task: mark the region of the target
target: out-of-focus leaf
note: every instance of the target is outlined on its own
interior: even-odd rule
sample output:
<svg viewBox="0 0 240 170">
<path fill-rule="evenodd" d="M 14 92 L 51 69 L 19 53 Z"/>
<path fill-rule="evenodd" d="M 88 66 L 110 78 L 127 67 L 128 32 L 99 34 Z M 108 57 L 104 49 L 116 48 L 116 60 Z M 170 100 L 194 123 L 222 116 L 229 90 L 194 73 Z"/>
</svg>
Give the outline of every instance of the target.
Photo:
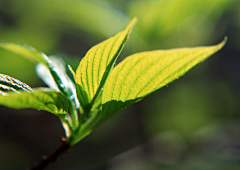
<svg viewBox="0 0 240 170">
<path fill-rule="evenodd" d="M 47 64 L 46 59 L 47 61 L 46 55 L 41 52 L 40 52 L 34 48 L 25 44 L 14 43 L 8 42 L 0 42 L 0 47 L 17 54 L 23 57 L 36 63 L 42 63 L 47 66 Z"/>
<path fill-rule="evenodd" d="M 53 26 L 57 26 L 68 23 L 68 26 L 77 28 L 89 33 L 95 36 L 104 37 L 109 37 L 117 31 L 128 22 L 128 18 L 126 15 L 106 1 L 102 0 L 94 0 L 90 1 L 84 0 L 53 0 L 48 2 L 46 1 L 36 0 L 33 4 L 36 9 L 37 9 L 35 15 L 42 15 L 42 18 L 48 20 L 48 22 L 57 21 L 58 25 Z M 42 11 L 44 8 L 45 12 L 43 14 Z M 98 27 L 95 26 L 98 25 Z"/>
<path fill-rule="evenodd" d="M 238 1 L 232 0 L 174 0 L 169 1 L 165 0 L 148 0 L 146 1 L 131 1 L 128 5 L 128 14 L 131 16 L 138 16 L 140 19 L 138 24 L 139 32 L 138 32 L 145 42 L 142 46 L 139 43 L 138 49 L 144 49 L 148 48 L 153 49 L 158 48 L 160 43 L 163 48 L 167 48 L 177 46 L 186 46 L 195 45 L 201 43 L 205 43 L 215 39 L 217 31 L 220 36 L 224 36 L 221 31 L 228 24 L 221 24 L 221 29 L 216 29 L 219 21 L 226 11 L 230 10 L 234 6 L 239 5 Z"/>
</svg>

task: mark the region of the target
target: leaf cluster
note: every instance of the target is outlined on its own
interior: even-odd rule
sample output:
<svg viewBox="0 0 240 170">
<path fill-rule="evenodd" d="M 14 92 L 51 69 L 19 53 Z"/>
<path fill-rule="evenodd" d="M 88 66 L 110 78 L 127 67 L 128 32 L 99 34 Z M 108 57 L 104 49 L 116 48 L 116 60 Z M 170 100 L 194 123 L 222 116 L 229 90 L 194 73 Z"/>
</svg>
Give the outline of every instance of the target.
<svg viewBox="0 0 240 170">
<path fill-rule="evenodd" d="M 157 91 L 171 82 L 177 79 L 194 67 L 222 48 L 226 41 L 226 39 L 217 45 L 205 47 L 183 48 L 167 50 L 160 50 L 137 53 L 128 57 L 115 67 L 114 65 L 137 20 L 135 17 L 127 26 L 124 30 L 91 48 L 80 62 L 76 72 L 69 66 L 74 78 L 73 83 L 59 63 L 59 61 L 27 45 L 5 42 L 0 42 L 0 47 L 15 53 L 27 59 L 37 63 L 37 72 L 39 76 L 50 88 L 39 88 L 33 89 L 26 84 L 16 79 L 4 74 L 0 74 L 0 104 L 9 107 L 18 109 L 23 108 L 30 108 L 47 111 L 54 114 L 59 117 L 65 130 L 68 144 L 73 145 L 77 143 L 89 134 L 98 126 L 120 110 L 136 102 Z"/>
</svg>

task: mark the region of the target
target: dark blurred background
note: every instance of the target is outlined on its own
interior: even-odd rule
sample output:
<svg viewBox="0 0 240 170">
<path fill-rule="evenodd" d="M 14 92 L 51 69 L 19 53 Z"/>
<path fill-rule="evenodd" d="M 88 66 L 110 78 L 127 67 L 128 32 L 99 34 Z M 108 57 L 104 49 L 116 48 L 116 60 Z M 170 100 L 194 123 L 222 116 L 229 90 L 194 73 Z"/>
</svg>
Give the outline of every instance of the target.
<svg viewBox="0 0 240 170">
<path fill-rule="evenodd" d="M 224 36 L 228 36 L 228 42 L 222 50 L 195 68 L 178 80 L 154 94 L 118 113 L 98 128 L 88 137 L 72 148 L 70 152 L 60 157 L 56 163 L 46 168 L 52 170 L 56 169 L 61 170 L 73 169 L 80 170 L 170 170 L 187 169 L 196 170 L 200 169 L 235 170 L 240 169 L 240 110 L 239 106 L 240 92 L 240 4 L 240 0 L 94 0 L 0 0 L 0 40 L 26 43 L 49 55 L 54 54 L 60 56 L 75 69 L 82 58 L 89 48 L 122 30 L 133 17 L 138 16 L 139 20 L 132 33 L 118 61 L 119 62 L 127 56 L 140 51 L 181 47 L 190 47 L 206 45 L 213 45 L 220 42 Z M 60 137 L 64 135 L 61 125 L 57 117 L 49 113 L 29 109 L 15 110 L 0 106 L 0 170 L 24 169 L 40 159 L 42 155 L 52 152 L 60 143 Z M 22 58 L 0 48 L 0 73 L 7 74 L 28 84 L 33 87 L 45 86 L 36 75 L 34 64 Z"/>
</svg>

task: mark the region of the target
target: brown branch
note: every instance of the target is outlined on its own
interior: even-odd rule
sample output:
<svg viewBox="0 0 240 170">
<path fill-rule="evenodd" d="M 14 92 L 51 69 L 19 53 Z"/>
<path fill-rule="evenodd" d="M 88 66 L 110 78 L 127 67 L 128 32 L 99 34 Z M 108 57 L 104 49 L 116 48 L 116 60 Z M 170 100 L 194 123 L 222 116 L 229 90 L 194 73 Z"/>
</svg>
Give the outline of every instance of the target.
<svg viewBox="0 0 240 170">
<path fill-rule="evenodd" d="M 60 155 L 70 150 L 71 146 L 66 142 L 66 138 L 64 137 L 62 137 L 61 140 L 62 142 L 60 146 L 55 150 L 51 153 L 47 155 L 43 156 L 41 160 L 35 163 L 34 164 L 33 166 L 27 169 L 28 170 L 42 170 L 46 167 L 51 163 L 55 162 Z"/>
</svg>

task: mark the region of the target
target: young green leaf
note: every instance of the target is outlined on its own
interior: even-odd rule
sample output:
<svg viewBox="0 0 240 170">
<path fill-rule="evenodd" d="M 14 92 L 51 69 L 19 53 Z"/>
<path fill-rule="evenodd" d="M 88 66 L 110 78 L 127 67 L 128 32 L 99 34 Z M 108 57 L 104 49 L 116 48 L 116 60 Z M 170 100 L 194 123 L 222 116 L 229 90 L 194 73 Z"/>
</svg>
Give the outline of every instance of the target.
<svg viewBox="0 0 240 170">
<path fill-rule="evenodd" d="M 52 77 L 56 83 L 57 86 L 60 91 L 67 96 L 70 97 L 73 95 L 75 96 L 75 89 L 70 82 L 66 80 L 70 80 L 66 73 L 56 67 L 52 61 L 47 55 L 40 51 L 39 51 L 32 47 L 25 44 L 16 43 L 4 42 L 0 42 L 0 47 L 6 50 L 10 51 L 36 63 L 38 63 L 42 64 L 48 68 Z M 76 97 L 75 97 L 76 105 L 78 101 L 77 101 Z"/>
<path fill-rule="evenodd" d="M 27 92 L 16 93 L 12 92 L 6 93 L 6 95 L 0 95 L 0 104 L 9 107 L 19 109 L 30 108 L 47 111 L 56 115 L 62 115 L 67 113 L 68 109 L 68 102 L 65 96 L 62 95 L 62 93 L 55 91 L 47 89 L 42 88 L 40 89 L 36 89 L 32 92 L 29 93 Z"/>
<path fill-rule="evenodd" d="M 9 91 L 14 91 L 16 92 L 18 90 L 22 90 L 27 92 L 31 92 L 32 90 L 32 88 L 26 84 L 16 79 L 4 74 L 0 74 L 0 89 L 8 91 L 11 90 Z"/>
<path fill-rule="evenodd" d="M 0 94 L 2 95 L 6 95 L 5 91 L 6 92 L 10 92 L 10 91 L 14 92 L 19 93 L 15 88 L 11 87 L 1 84 L 0 83 L 0 88 L 2 93 Z"/>
<path fill-rule="evenodd" d="M 184 48 L 156 51 L 138 53 L 128 57 L 117 66 L 113 70 L 110 74 L 105 84 L 103 93 L 102 98 L 102 114 L 100 119 L 100 123 L 109 117 L 114 113 L 124 108 L 125 107 L 138 101 L 150 94 L 158 90 L 183 75 L 192 68 L 222 48 L 226 41 L 226 39 L 217 45 L 206 47 Z"/>
<path fill-rule="evenodd" d="M 4 92 L 5 91 L 0 90 L 0 95 L 5 96 L 8 94 Z"/>
<path fill-rule="evenodd" d="M 126 41 L 131 31 L 137 20 L 135 17 L 128 25 L 125 29 L 114 36 L 98 44 L 90 49 L 85 56 L 81 61 L 79 66 L 76 71 L 75 79 L 78 99 L 80 100 L 81 106 L 84 110 L 90 110 L 92 105 L 100 92 L 110 72 Z"/>
<path fill-rule="evenodd" d="M 27 59 L 32 61 L 36 63 L 41 63 L 47 66 L 47 64 L 46 59 L 47 61 L 46 55 L 32 47 L 25 44 L 16 43 L 6 42 L 0 42 L 0 47 L 4 49 L 12 52 L 26 58 Z"/>
</svg>

